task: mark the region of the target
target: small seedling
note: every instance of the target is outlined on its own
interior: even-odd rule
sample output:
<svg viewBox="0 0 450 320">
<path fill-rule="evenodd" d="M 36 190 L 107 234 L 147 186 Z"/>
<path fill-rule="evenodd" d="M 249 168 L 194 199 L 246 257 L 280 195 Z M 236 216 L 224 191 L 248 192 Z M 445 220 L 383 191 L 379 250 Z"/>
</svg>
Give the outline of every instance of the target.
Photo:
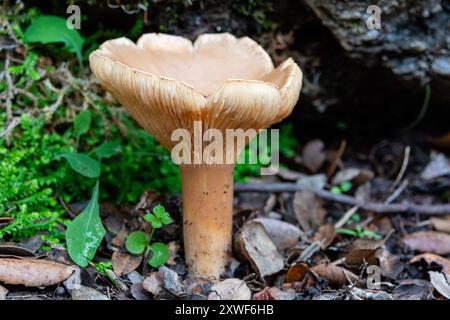
<svg viewBox="0 0 450 320">
<path fill-rule="evenodd" d="M 364 228 L 357 224 L 361 221 L 361 217 L 358 213 L 354 213 L 349 219 L 347 223 L 347 225 L 355 225 L 355 227 L 353 228 L 340 228 L 336 229 L 336 233 L 341 234 L 349 235 L 350 236 L 360 238 L 369 238 L 377 240 L 381 240 L 383 238 L 379 234 L 373 231 Z"/>
<path fill-rule="evenodd" d="M 340 194 L 345 193 L 351 190 L 353 186 L 352 187 L 352 183 L 348 181 L 344 181 L 338 186 L 334 186 L 331 188 L 331 192 L 336 194 Z"/>
<path fill-rule="evenodd" d="M 135 231 L 129 234 L 126 240 L 125 246 L 130 253 L 138 255 L 143 253 L 146 258 L 151 251 L 153 256 L 149 259 L 148 264 L 153 267 L 157 267 L 166 263 L 169 257 L 169 250 L 165 243 L 159 242 L 152 243 L 152 241 L 155 230 L 160 228 L 173 222 L 173 221 L 169 214 L 162 205 L 158 205 L 153 208 L 152 213 L 148 212 L 144 215 L 144 220 L 151 225 L 151 230 L 148 236 L 144 231 Z"/>
</svg>

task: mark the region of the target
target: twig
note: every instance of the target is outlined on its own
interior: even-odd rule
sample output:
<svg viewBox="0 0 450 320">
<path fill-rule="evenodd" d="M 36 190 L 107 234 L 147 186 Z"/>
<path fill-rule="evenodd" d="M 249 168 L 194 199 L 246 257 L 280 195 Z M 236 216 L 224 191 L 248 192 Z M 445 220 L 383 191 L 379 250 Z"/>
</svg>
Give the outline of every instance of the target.
<svg viewBox="0 0 450 320">
<path fill-rule="evenodd" d="M 403 177 L 409 162 L 410 152 L 411 149 L 410 146 L 406 146 L 405 148 L 403 161 L 402 164 L 402 165 L 398 173 L 396 178 L 392 184 L 389 188 L 391 191 L 395 189 L 398 185 Z"/>
<path fill-rule="evenodd" d="M 389 204 L 391 203 L 405 190 L 409 183 L 409 182 L 406 178 L 400 185 L 384 202 L 385 204 Z"/>
<path fill-rule="evenodd" d="M 327 200 L 334 201 L 349 205 L 361 207 L 361 209 L 380 213 L 408 213 L 434 215 L 439 215 L 450 214 L 450 204 L 423 205 L 403 203 L 393 204 L 388 204 L 373 202 L 366 202 L 358 200 L 351 196 L 341 194 L 337 194 L 324 190 L 311 190 L 303 186 L 292 183 L 251 183 L 247 184 L 238 184 L 234 187 L 236 192 L 292 192 L 310 190 L 320 197 Z"/>
<path fill-rule="evenodd" d="M 345 225 L 345 224 L 350 218 L 359 208 L 358 206 L 354 206 L 348 210 L 341 218 L 340 220 L 336 222 L 334 226 L 336 230 L 337 229 L 340 228 Z"/>
</svg>

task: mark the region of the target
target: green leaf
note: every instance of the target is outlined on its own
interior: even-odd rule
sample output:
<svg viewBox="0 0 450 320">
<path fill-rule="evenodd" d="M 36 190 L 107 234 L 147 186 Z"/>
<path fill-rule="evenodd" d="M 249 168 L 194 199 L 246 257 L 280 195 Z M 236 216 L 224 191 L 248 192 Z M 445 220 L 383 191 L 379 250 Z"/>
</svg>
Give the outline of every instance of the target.
<svg viewBox="0 0 450 320">
<path fill-rule="evenodd" d="M 86 267 L 89 261 L 93 259 L 98 248 L 106 232 L 103 226 L 99 213 L 98 195 L 99 189 L 99 182 L 97 181 L 93 191 L 92 197 L 88 205 L 69 225 L 67 229 L 66 236 L 67 246 L 69 255 L 76 264 L 82 267 Z"/>
<path fill-rule="evenodd" d="M 173 220 L 172 219 L 169 214 L 162 205 L 158 205 L 153 208 L 153 212 L 158 219 L 161 223 L 166 225 L 172 223 Z"/>
<path fill-rule="evenodd" d="M 110 142 L 106 142 L 102 144 L 93 151 L 99 158 L 108 158 L 121 151 L 121 146 L 119 141 L 112 141 Z"/>
<path fill-rule="evenodd" d="M 342 192 L 347 192 L 351 190 L 352 188 L 352 183 L 348 181 L 345 181 L 341 183 L 340 188 Z"/>
<path fill-rule="evenodd" d="M 128 251 L 133 254 L 140 254 L 144 251 L 148 244 L 147 238 L 145 233 L 142 231 L 136 231 L 129 234 L 126 240 L 125 245 Z"/>
<path fill-rule="evenodd" d="M 89 129 L 91 125 L 91 115 L 90 111 L 86 110 L 81 112 L 75 117 L 74 122 L 74 133 L 77 138 L 86 133 Z"/>
<path fill-rule="evenodd" d="M 154 215 L 151 214 L 146 218 L 149 219 L 145 221 L 149 222 L 152 226 L 153 228 L 157 229 L 162 227 L 162 223 L 159 219 L 159 218 Z"/>
<path fill-rule="evenodd" d="M 150 245 L 150 249 L 152 250 L 153 254 L 151 258 L 148 262 L 150 266 L 154 267 L 158 267 L 164 264 L 168 261 L 169 255 L 169 250 L 167 246 L 163 243 L 159 242 L 157 242 Z"/>
<path fill-rule="evenodd" d="M 60 155 L 60 156 L 66 159 L 69 163 L 73 170 L 86 177 L 91 178 L 98 178 L 100 175 L 100 166 L 99 162 L 93 159 L 88 156 L 83 154 L 69 153 L 64 153 Z"/>
<path fill-rule="evenodd" d="M 82 49 L 84 42 L 83 38 L 76 29 L 69 29 L 66 24 L 66 19 L 57 16 L 43 15 L 35 19 L 27 29 L 24 35 L 24 43 L 41 43 L 45 44 L 50 43 L 64 43 L 69 51 L 75 53 L 80 64 L 82 63 Z"/>
<path fill-rule="evenodd" d="M 333 186 L 330 191 L 335 194 L 340 194 L 342 193 L 341 189 L 337 186 Z"/>
</svg>

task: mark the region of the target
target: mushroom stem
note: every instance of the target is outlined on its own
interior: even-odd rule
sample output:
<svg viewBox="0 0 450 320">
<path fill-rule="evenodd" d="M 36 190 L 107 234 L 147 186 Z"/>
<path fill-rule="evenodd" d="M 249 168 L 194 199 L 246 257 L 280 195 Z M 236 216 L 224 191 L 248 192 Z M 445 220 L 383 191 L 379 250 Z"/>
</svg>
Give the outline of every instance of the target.
<svg viewBox="0 0 450 320">
<path fill-rule="evenodd" d="M 182 181 L 184 242 L 186 261 L 191 275 L 218 279 L 225 269 L 231 249 L 233 193 L 233 175 L 234 165 L 185 165 L 180 167 Z"/>
</svg>

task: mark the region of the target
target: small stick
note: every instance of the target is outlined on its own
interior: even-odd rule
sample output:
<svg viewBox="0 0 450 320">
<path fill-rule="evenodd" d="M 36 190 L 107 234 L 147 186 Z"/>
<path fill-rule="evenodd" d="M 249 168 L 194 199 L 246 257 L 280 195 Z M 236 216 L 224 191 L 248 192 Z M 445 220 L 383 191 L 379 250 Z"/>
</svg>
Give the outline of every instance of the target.
<svg viewBox="0 0 450 320">
<path fill-rule="evenodd" d="M 311 190 L 303 186 L 292 183 L 251 183 L 247 184 L 239 184 L 235 185 L 235 192 L 292 192 L 309 190 L 313 192 L 318 196 L 326 200 L 339 202 L 344 204 L 361 207 L 361 209 L 380 213 L 408 213 L 434 215 L 441 215 L 450 214 L 450 204 L 423 205 L 403 203 L 387 204 L 376 202 L 362 202 L 351 196 L 340 194 L 335 194 L 329 191 L 323 190 Z"/>
</svg>

